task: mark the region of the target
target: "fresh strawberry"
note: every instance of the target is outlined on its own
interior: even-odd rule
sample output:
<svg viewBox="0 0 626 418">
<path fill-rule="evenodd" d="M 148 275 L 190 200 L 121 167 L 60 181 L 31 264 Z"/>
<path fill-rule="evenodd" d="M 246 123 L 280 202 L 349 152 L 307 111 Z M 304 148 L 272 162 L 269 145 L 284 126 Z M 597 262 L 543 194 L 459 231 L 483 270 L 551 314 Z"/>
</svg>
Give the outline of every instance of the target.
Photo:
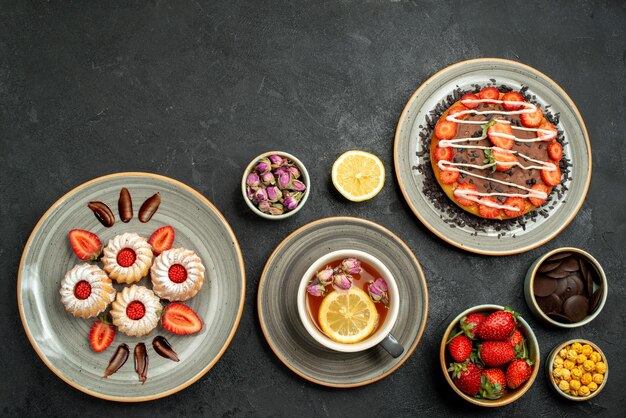
<svg viewBox="0 0 626 418">
<path fill-rule="evenodd" d="M 202 322 L 195 312 L 189 307 L 181 303 L 175 302 L 169 304 L 164 310 L 161 319 L 163 327 L 167 330 L 175 334 L 182 335 L 197 333 L 202 329 Z"/>
<path fill-rule="evenodd" d="M 534 128 L 539 127 L 543 120 L 543 114 L 540 108 L 537 106 L 535 111 L 530 113 L 521 113 L 520 117 L 522 124 L 526 127 Z"/>
<path fill-rule="evenodd" d="M 516 328 L 511 335 L 507 341 L 514 348 L 521 344 L 524 340 L 523 334 L 522 334 L 520 330 Z"/>
<path fill-rule="evenodd" d="M 530 188 L 533 190 L 540 191 L 546 193 L 546 195 L 548 195 L 550 191 L 549 187 L 543 184 L 537 183 Z M 542 199 L 535 197 L 528 197 L 529 200 L 532 205 L 538 207 L 542 205 L 547 201 L 547 196 L 546 199 Z"/>
<path fill-rule="evenodd" d="M 85 230 L 74 229 L 69 232 L 69 239 L 73 250 L 79 259 L 84 260 L 97 260 L 102 252 L 102 244 L 98 236 L 95 234 Z"/>
<path fill-rule="evenodd" d="M 491 99 L 495 100 L 499 99 L 500 92 L 499 92 L 497 88 L 493 87 L 487 87 L 482 89 L 479 93 L 479 97 L 482 99 Z"/>
<path fill-rule="evenodd" d="M 505 373 L 500 368 L 483 369 L 481 380 L 480 396 L 485 399 L 498 399 L 502 396 L 507 385 Z"/>
<path fill-rule="evenodd" d="M 130 302 L 127 306 L 126 311 L 126 315 L 129 319 L 134 320 L 138 320 L 144 317 L 146 310 L 144 304 L 140 301 L 135 301 Z"/>
<path fill-rule="evenodd" d="M 549 132 L 538 132 L 538 137 L 545 141 L 549 142 L 555 140 L 557 137 L 558 132 L 556 128 L 555 128 L 553 124 L 546 120 L 545 120 L 538 126 L 540 127 L 538 128 Z"/>
<path fill-rule="evenodd" d="M 448 342 L 448 349 L 450 354 L 455 361 L 459 363 L 463 362 L 469 358 L 472 352 L 473 347 L 472 342 L 469 338 L 464 335 L 458 335 Z"/>
<path fill-rule="evenodd" d="M 552 161 L 550 160 L 549 162 L 555 165 L 556 169 L 553 171 L 541 170 L 541 177 L 545 184 L 552 187 L 559 185 L 561 181 L 561 173 L 560 168 L 558 162 Z"/>
<path fill-rule="evenodd" d="M 452 139 L 456 135 L 457 125 L 456 123 L 449 121 L 444 119 L 438 122 L 435 127 L 435 136 L 440 140 L 448 139 Z"/>
<path fill-rule="evenodd" d="M 124 248 L 118 252 L 116 259 L 118 264 L 122 267 L 126 268 L 131 266 L 135 263 L 136 259 L 136 254 L 134 250 L 130 248 Z"/>
<path fill-rule="evenodd" d="M 184 282 L 187 278 L 187 270 L 183 265 L 179 264 L 173 264 L 168 271 L 168 276 L 171 281 L 178 284 Z"/>
<path fill-rule="evenodd" d="M 506 364 L 515 359 L 516 355 L 515 351 L 507 341 L 485 341 L 480 345 L 479 352 L 480 358 L 485 365 L 491 367 L 499 367 Z M 482 330 L 488 320 L 488 318 L 480 329 Z"/>
<path fill-rule="evenodd" d="M 434 151 L 434 157 L 436 162 L 443 160 L 449 161 L 452 160 L 453 155 L 453 151 L 451 147 L 446 147 L 442 148 L 438 146 L 437 146 Z"/>
<path fill-rule="evenodd" d="M 518 110 L 522 108 L 522 104 L 512 103 L 513 102 L 522 102 L 520 103 L 526 102 L 524 98 L 520 93 L 516 92 L 508 92 L 503 95 L 502 100 L 504 101 L 503 106 L 505 110 L 509 111 Z"/>
<path fill-rule="evenodd" d="M 497 122 L 492 125 L 488 127 L 487 132 L 489 139 L 494 146 L 505 149 L 511 149 L 514 144 L 514 139 L 509 138 L 498 135 L 501 134 L 513 136 L 511 125 L 506 123 Z"/>
<path fill-rule="evenodd" d="M 548 154 L 551 160 L 556 161 L 560 161 L 562 158 L 562 146 L 558 142 L 554 142 L 548 145 Z"/>
<path fill-rule="evenodd" d="M 467 110 L 467 107 L 460 103 L 455 103 L 457 104 L 452 105 L 449 110 L 448 112 L 448 116 L 453 116 L 457 119 L 464 120 L 468 115 L 469 114 L 457 115 L 457 113 Z"/>
<path fill-rule="evenodd" d="M 511 389 L 516 389 L 529 379 L 532 373 L 533 368 L 531 360 L 523 359 L 516 359 L 509 364 L 507 368 L 506 374 L 506 378 L 507 386 Z"/>
<path fill-rule="evenodd" d="M 478 207 L 480 215 L 484 218 L 490 219 L 497 218 L 500 214 L 500 209 L 482 204 L 479 203 Z M 487 196 L 480 198 L 480 203 L 485 202 L 489 202 L 493 204 L 498 204 L 498 201 L 494 198 Z"/>
<path fill-rule="evenodd" d="M 158 255 L 172 247 L 175 237 L 175 232 L 173 228 L 169 226 L 164 226 L 156 230 L 149 238 L 148 243 L 152 246 L 154 255 Z"/>
<path fill-rule="evenodd" d="M 459 180 L 460 174 L 458 171 L 448 170 L 440 170 L 440 179 L 441 183 L 446 184 L 453 184 Z"/>
<path fill-rule="evenodd" d="M 483 314 L 478 313 L 474 313 L 462 318 L 460 322 L 460 326 L 466 336 L 471 339 L 475 339 L 475 335 L 478 330 L 480 325 L 484 322 L 486 318 Z"/>
<path fill-rule="evenodd" d="M 470 206 L 475 205 L 475 202 L 474 202 L 470 200 L 454 194 L 455 198 L 460 205 L 465 206 Z M 473 184 L 465 182 L 467 183 L 462 183 L 458 184 L 455 190 L 467 190 L 476 191 L 476 188 Z"/>
<path fill-rule="evenodd" d="M 475 102 L 476 103 L 468 102 L 463 102 L 466 100 L 479 100 L 479 98 L 477 95 L 469 93 L 470 94 L 466 94 L 461 97 L 461 102 L 463 105 L 469 109 L 473 109 L 477 107 L 478 107 L 479 103 Z"/>
<path fill-rule="evenodd" d="M 482 369 L 473 363 L 469 362 L 462 363 L 452 363 L 448 371 L 452 372 L 453 382 L 463 393 L 472 396 L 476 395 L 480 391 Z"/>
<path fill-rule="evenodd" d="M 509 209 L 504 209 L 505 215 L 511 218 L 520 216 L 524 213 L 526 206 L 526 199 L 522 197 L 516 196 L 511 196 L 504 201 L 504 205 L 517 208 L 517 211 Z"/>
<path fill-rule="evenodd" d="M 496 163 L 496 170 L 503 172 L 508 170 L 514 167 L 518 162 L 518 158 L 513 154 L 508 152 L 500 151 L 494 149 L 490 151 Z"/>
<path fill-rule="evenodd" d="M 507 308 L 503 310 L 499 310 L 492 313 L 485 319 L 478 330 L 477 336 L 483 340 L 492 341 L 506 341 L 511 335 L 516 325 L 516 319 L 518 314 Z"/>
<path fill-rule="evenodd" d="M 88 298 L 91 294 L 92 290 L 91 284 L 87 281 L 83 280 L 80 280 L 74 287 L 74 294 L 76 298 L 80 300 L 84 300 Z"/>
<path fill-rule="evenodd" d="M 113 341 L 115 336 L 115 329 L 113 325 L 109 323 L 108 319 L 103 316 L 95 321 L 92 326 L 90 330 L 89 337 L 89 341 L 92 348 L 95 352 L 101 352 L 105 350 Z"/>
</svg>

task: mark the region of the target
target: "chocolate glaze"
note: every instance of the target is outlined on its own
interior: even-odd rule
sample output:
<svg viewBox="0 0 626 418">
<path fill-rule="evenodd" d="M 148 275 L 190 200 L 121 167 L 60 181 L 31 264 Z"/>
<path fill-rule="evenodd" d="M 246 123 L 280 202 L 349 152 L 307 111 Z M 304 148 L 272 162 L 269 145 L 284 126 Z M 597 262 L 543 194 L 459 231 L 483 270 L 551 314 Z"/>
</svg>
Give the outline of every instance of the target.
<svg viewBox="0 0 626 418">
<path fill-rule="evenodd" d="M 480 170 L 464 167 L 468 171 L 495 179 L 513 183 L 529 188 L 536 183 L 545 184 L 541 178 L 540 170 L 525 170 L 519 167 L 515 167 L 505 172 L 492 171 L 491 169 Z M 470 182 L 474 184 L 478 192 L 526 193 L 521 189 L 488 181 L 461 173 L 460 182 Z M 545 161 L 549 160 L 545 141 L 528 143 L 516 142 L 511 149 L 535 159 Z M 453 148 L 453 162 L 462 162 L 480 165 L 484 165 L 485 156 L 482 149 L 471 149 Z M 477 124 L 468 124 L 458 123 L 457 132 L 453 139 L 482 136 L 482 126 Z M 522 126 L 519 115 L 469 115 L 465 120 L 488 122 L 494 116 L 511 121 L 512 125 Z M 505 110 L 500 104 L 480 103 L 476 110 L 480 111 L 493 110 Z M 521 139 L 528 139 L 537 137 L 537 133 L 532 131 L 513 130 L 514 135 Z M 461 145 L 472 145 L 489 147 L 493 145 L 488 138 L 482 140 L 469 142 Z M 518 156 L 519 161 L 523 166 L 538 165 Z M 502 201 L 507 198 L 500 196 L 496 197 Z"/>
</svg>

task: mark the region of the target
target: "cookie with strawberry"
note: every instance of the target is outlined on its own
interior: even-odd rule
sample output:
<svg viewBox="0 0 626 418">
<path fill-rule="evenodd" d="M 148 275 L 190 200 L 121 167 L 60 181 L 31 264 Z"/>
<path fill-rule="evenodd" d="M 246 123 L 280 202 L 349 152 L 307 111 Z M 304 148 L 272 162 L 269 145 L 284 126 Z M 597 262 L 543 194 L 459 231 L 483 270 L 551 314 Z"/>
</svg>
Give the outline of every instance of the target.
<svg viewBox="0 0 626 418">
<path fill-rule="evenodd" d="M 528 102 L 519 91 L 499 91 L 495 86 L 487 86 L 480 90 L 465 94 L 445 111 L 435 125 L 430 146 L 431 165 L 436 178 L 446 195 L 457 205 L 467 212 L 486 219 L 503 220 L 519 217 L 545 204 L 553 188 L 561 183 L 563 178 L 559 165 L 563 158 L 563 148 L 558 136 L 558 129 L 545 118 L 544 112 L 537 104 Z"/>
</svg>

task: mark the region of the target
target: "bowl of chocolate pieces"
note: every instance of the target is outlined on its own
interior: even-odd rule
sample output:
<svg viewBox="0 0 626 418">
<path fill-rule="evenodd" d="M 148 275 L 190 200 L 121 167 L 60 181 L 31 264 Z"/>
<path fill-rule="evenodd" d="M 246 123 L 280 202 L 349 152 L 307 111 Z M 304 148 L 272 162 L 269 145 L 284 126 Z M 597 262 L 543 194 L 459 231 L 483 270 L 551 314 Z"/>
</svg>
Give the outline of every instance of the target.
<svg viewBox="0 0 626 418">
<path fill-rule="evenodd" d="M 602 267 L 596 259 L 588 253 L 576 248 L 567 247 L 555 249 L 538 258 L 531 266 L 526 275 L 524 290 L 526 302 L 535 315 L 546 323 L 563 328 L 573 328 L 585 325 L 593 320 L 602 310 L 606 301 L 608 292 L 607 279 Z"/>
</svg>

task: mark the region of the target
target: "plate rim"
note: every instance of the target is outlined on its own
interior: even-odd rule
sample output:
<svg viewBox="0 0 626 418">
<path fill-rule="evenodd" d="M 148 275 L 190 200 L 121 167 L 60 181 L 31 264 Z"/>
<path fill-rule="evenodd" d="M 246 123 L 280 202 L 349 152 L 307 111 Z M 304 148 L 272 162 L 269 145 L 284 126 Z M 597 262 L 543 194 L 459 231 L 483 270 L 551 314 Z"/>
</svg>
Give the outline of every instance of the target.
<svg viewBox="0 0 626 418">
<path fill-rule="evenodd" d="M 260 325 L 266 341 L 279 360 L 293 372 L 304 379 L 322 386 L 337 388 L 352 388 L 365 386 L 380 380 L 386 377 L 394 372 L 408 360 L 416 349 L 423 336 L 428 319 L 429 305 L 428 288 L 425 275 L 422 267 L 415 255 L 408 245 L 399 237 L 387 228 L 372 221 L 362 218 L 347 216 L 332 216 L 325 218 L 315 220 L 299 227 L 281 241 L 268 258 L 261 274 L 257 291 L 257 311 Z M 267 269 L 279 250 L 283 248 L 288 242 L 301 232 L 320 224 L 327 223 L 334 221 L 347 221 L 359 223 L 369 226 L 389 235 L 406 250 L 418 268 L 424 289 L 425 308 L 424 313 L 424 320 L 420 330 L 414 343 L 406 352 L 405 357 L 386 372 L 371 379 L 365 380 L 361 382 L 349 384 L 338 384 L 321 381 L 310 377 L 301 372 L 280 355 L 268 336 L 261 307 L 261 288 L 267 277 Z"/>
<path fill-rule="evenodd" d="M 21 322 L 29 341 L 37 354 L 46 366 L 56 375 L 66 383 L 82 392 L 101 399 L 120 402 L 142 402 L 154 400 L 166 397 L 185 389 L 203 377 L 220 359 L 230 344 L 239 326 L 245 304 L 246 274 L 243 256 L 237 239 L 229 223 L 223 215 L 209 200 L 196 190 L 180 181 L 159 174 L 144 172 L 119 172 L 100 176 L 82 183 L 65 193 L 52 204 L 40 218 L 31 232 L 22 252 L 18 269 L 17 288 L 17 299 Z M 239 308 L 234 325 L 225 343 L 219 351 L 215 358 L 194 376 L 180 385 L 169 390 L 145 396 L 131 397 L 123 397 L 107 395 L 88 389 L 69 379 L 49 361 L 43 354 L 36 343 L 26 322 L 23 306 L 21 287 L 23 270 L 25 257 L 31 245 L 33 239 L 44 221 L 51 215 L 53 211 L 71 196 L 89 185 L 108 179 L 118 177 L 145 177 L 167 182 L 182 188 L 197 197 L 212 210 L 213 210 L 226 228 L 233 241 L 242 273 L 242 289 L 239 300 Z"/>
<path fill-rule="evenodd" d="M 502 58 L 476 58 L 458 62 L 445 67 L 438 71 L 423 82 L 411 96 L 404 107 L 397 124 L 394 139 L 394 146 L 393 150 L 395 175 L 404 199 L 416 217 L 433 233 L 444 241 L 462 250 L 478 254 L 496 256 L 505 256 L 527 252 L 548 242 L 554 238 L 566 228 L 578 213 L 587 196 L 592 174 L 592 152 L 588 132 L 583 118 L 574 102 L 562 87 L 544 73 L 526 64 L 520 62 Z M 526 246 L 506 251 L 490 251 L 463 245 L 445 236 L 423 218 L 410 200 L 400 174 L 399 158 L 397 158 L 400 139 L 400 128 L 404 121 L 411 105 L 424 88 L 443 73 L 458 67 L 464 66 L 471 63 L 503 63 L 520 67 L 536 74 L 552 84 L 572 108 L 577 119 L 580 123 L 588 152 L 588 161 L 589 169 L 582 197 L 571 214 L 560 227 L 554 230 L 544 238 Z"/>
</svg>

